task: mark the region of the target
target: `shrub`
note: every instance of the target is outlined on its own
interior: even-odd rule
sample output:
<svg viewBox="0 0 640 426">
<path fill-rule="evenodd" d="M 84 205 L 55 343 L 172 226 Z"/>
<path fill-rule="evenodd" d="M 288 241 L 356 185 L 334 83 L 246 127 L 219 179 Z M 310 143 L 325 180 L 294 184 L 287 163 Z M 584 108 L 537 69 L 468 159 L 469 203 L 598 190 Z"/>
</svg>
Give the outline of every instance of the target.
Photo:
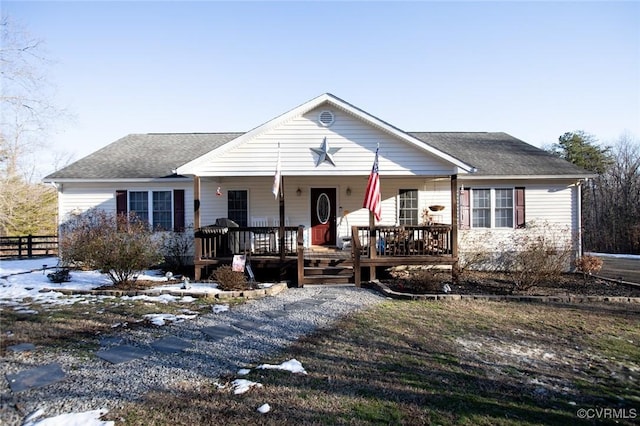
<svg viewBox="0 0 640 426">
<path fill-rule="evenodd" d="M 243 272 L 233 271 L 232 267 L 227 264 L 216 269 L 212 275 L 213 280 L 217 282 L 219 290 L 228 291 L 236 291 L 249 289 L 249 285 Z"/>
<path fill-rule="evenodd" d="M 459 241 L 460 250 L 459 254 L 458 273 L 462 275 L 471 270 L 490 270 L 496 268 L 492 264 L 492 255 L 491 250 L 487 249 L 486 241 L 492 241 L 492 235 L 490 231 L 473 230 L 475 232 L 464 232 L 460 234 Z"/>
<path fill-rule="evenodd" d="M 420 269 L 411 275 L 407 284 L 412 288 L 417 290 L 421 293 L 435 293 L 439 292 L 442 286 L 440 280 L 436 275 L 431 269 Z"/>
<path fill-rule="evenodd" d="M 192 263 L 192 259 L 194 252 L 194 229 L 192 225 L 187 227 L 184 231 L 178 232 L 172 231 L 164 233 L 161 243 L 162 254 L 164 255 L 166 267 L 170 270 L 184 274 Z"/>
<path fill-rule="evenodd" d="M 600 271 L 603 265 L 603 261 L 599 258 L 594 256 L 585 255 L 578 258 L 574 263 L 577 270 L 583 274 L 584 282 L 587 283 L 587 277 L 591 275 Z"/>
<path fill-rule="evenodd" d="M 159 243 L 155 240 L 148 224 L 138 219 L 134 214 L 126 215 L 114 215 L 99 209 L 92 209 L 80 215 L 75 216 L 62 226 L 60 240 L 60 259 L 64 265 L 79 265 L 85 268 L 98 270 L 108 275 L 109 279 L 115 284 L 127 284 L 144 270 L 157 264 L 162 261 Z"/>
<path fill-rule="evenodd" d="M 529 223 L 525 232 L 515 232 L 511 244 L 515 249 L 504 253 L 503 261 L 513 280 L 513 290 L 526 290 L 549 281 L 557 279 L 568 269 L 573 251 L 571 242 L 572 238 L 568 230 L 554 228 L 550 223 Z"/>
</svg>

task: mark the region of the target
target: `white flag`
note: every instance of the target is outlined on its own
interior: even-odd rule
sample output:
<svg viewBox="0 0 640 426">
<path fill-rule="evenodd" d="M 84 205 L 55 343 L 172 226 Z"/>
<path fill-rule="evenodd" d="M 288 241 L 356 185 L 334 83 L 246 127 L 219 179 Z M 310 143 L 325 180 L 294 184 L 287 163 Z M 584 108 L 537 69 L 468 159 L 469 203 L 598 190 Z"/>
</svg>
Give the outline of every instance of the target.
<svg viewBox="0 0 640 426">
<path fill-rule="evenodd" d="M 277 199 L 280 191 L 281 173 L 280 149 L 280 143 L 278 143 L 278 148 L 277 161 L 275 173 L 274 180 L 272 188 L 272 194 L 273 192 L 275 198 Z"/>
</svg>

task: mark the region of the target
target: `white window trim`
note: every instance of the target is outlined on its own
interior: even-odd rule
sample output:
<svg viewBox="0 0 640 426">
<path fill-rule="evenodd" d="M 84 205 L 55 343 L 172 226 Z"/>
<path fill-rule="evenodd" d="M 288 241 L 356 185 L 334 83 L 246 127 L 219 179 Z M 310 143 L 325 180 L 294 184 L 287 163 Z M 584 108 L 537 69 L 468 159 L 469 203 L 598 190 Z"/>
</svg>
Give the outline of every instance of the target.
<svg viewBox="0 0 640 426">
<path fill-rule="evenodd" d="M 160 232 L 164 232 L 173 230 L 175 225 L 175 216 L 174 218 L 175 206 L 174 193 L 173 189 L 155 188 L 153 189 L 131 189 L 127 190 L 127 211 L 130 212 L 133 210 L 130 207 L 131 200 L 130 196 L 131 192 L 147 192 L 147 206 L 148 208 L 147 221 L 152 227 L 153 231 L 156 231 L 153 221 L 153 192 L 169 192 L 171 199 L 171 223 L 170 228 Z"/>
<path fill-rule="evenodd" d="M 470 229 L 485 229 L 508 230 L 514 229 L 516 223 L 515 186 L 509 186 L 489 187 L 484 186 L 475 188 L 475 187 L 470 188 L 469 201 L 469 213 L 470 217 L 469 222 Z M 473 191 L 476 190 L 490 190 L 490 207 L 489 207 L 491 216 L 490 227 L 474 227 L 474 218 Z M 512 212 L 512 226 L 508 227 L 503 226 L 499 227 L 496 226 L 496 189 L 506 189 L 512 191 L 512 204 L 511 208 Z"/>
<path fill-rule="evenodd" d="M 400 221 L 400 213 L 401 209 L 400 204 L 400 191 L 417 191 L 416 199 L 417 205 L 416 211 L 417 209 L 417 225 L 420 225 L 422 220 L 421 213 L 421 192 L 419 188 L 406 188 L 398 188 L 396 196 L 396 226 L 401 226 Z"/>
</svg>

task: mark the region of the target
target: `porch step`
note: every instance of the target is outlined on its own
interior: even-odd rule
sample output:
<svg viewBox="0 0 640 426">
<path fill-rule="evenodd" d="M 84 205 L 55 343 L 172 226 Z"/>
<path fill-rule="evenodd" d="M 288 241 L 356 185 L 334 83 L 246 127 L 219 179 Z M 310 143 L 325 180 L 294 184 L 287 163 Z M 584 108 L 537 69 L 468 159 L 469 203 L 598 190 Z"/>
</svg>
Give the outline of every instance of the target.
<svg viewBox="0 0 640 426">
<path fill-rule="evenodd" d="M 305 277 L 310 276 L 322 275 L 331 276 L 353 276 L 353 266 L 340 267 L 342 266 L 327 266 L 325 267 L 305 267 L 304 270 Z"/>
<path fill-rule="evenodd" d="M 310 266 L 304 267 L 304 284 L 338 284 L 353 283 L 354 276 L 353 267 L 351 266 L 335 266 Z"/>
<path fill-rule="evenodd" d="M 353 276 L 337 275 L 310 275 L 304 277 L 304 284 L 344 284 L 353 283 Z"/>
</svg>

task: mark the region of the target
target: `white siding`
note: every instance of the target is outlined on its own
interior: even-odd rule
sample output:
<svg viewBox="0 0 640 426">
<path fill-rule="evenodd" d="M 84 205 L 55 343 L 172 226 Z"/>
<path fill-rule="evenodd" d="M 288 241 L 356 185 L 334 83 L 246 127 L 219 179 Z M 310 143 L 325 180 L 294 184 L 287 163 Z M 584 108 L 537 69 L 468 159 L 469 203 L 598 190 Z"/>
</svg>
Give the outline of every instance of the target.
<svg viewBox="0 0 640 426">
<path fill-rule="evenodd" d="M 320 107 L 239 145 L 230 144 L 213 153 L 203 156 L 196 173 L 201 176 L 253 176 L 274 174 L 279 142 L 283 174 L 305 176 L 369 175 L 373 162 L 376 146 L 380 146 L 380 172 L 388 176 L 447 175 L 454 173 L 454 167 L 428 153 L 365 123 L 344 111 L 332 107 L 335 117 L 335 123 L 330 127 L 323 127 L 318 124 L 317 119 L 319 112 L 325 108 Z M 316 167 L 317 154 L 310 150 L 320 148 L 325 136 L 331 150 L 337 150 L 333 155 L 335 166 L 327 162 L 322 163 Z"/>
<path fill-rule="evenodd" d="M 570 247 L 574 253 L 579 253 L 579 246 L 578 187 L 572 183 L 544 182 L 528 183 L 524 181 L 514 181 L 502 183 L 494 181 L 468 181 L 464 183 L 465 188 L 502 188 L 525 187 L 525 216 L 528 226 L 524 229 L 494 229 L 483 228 L 464 230 L 459 231 L 459 250 L 462 258 L 480 250 L 491 253 L 493 258 L 497 259 L 506 250 L 518 250 L 513 244 L 524 232 L 530 237 L 544 234 L 546 238 L 551 238 L 555 240 L 558 247 Z M 497 265 L 497 261 L 493 261 L 484 266 L 494 267 Z"/>
<path fill-rule="evenodd" d="M 531 183 L 531 181 L 511 181 L 503 182 L 486 180 L 488 181 L 469 181 L 459 182 L 459 184 L 463 183 L 465 188 L 506 188 L 525 187 L 525 216 L 527 221 L 546 221 L 557 224 L 569 226 L 572 229 L 576 230 L 578 226 L 578 220 L 577 199 L 578 195 L 576 185 L 572 182 L 560 182 L 548 181 Z"/>
<path fill-rule="evenodd" d="M 336 209 L 338 238 L 350 235 L 350 227 L 356 225 L 365 226 L 369 224 L 369 213 L 362 206 L 368 175 L 358 176 L 292 176 L 284 173 L 285 214 L 290 226 L 304 225 L 308 231 L 311 222 L 310 189 L 314 187 L 336 188 L 337 200 Z M 578 231 L 577 187 L 570 183 L 513 181 L 501 183 L 494 181 L 458 181 L 467 188 L 502 188 L 525 187 L 526 207 L 526 221 L 540 223 L 548 223 L 557 230 L 568 229 L 566 237 L 569 241 Z M 213 224 L 217 218 L 227 217 L 227 194 L 229 190 L 248 190 L 249 222 L 253 216 L 268 217 L 271 225 L 279 215 L 279 202 L 272 194 L 273 173 L 265 176 L 245 177 L 201 178 L 201 226 Z M 193 224 L 193 182 L 167 182 L 163 183 L 142 183 L 64 184 L 59 194 L 60 218 L 61 223 L 70 215 L 96 207 L 115 213 L 116 205 L 115 195 L 117 190 L 162 190 L 185 189 L 185 225 Z M 396 225 L 398 221 L 398 194 L 400 189 L 419 189 L 419 206 L 420 212 L 435 204 L 446 206 L 443 211 L 434 213 L 438 222 L 451 223 L 450 177 L 429 178 L 419 177 L 389 177 L 381 173 L 382 215 L 381 225 Z M 460 231 L 459 243 L 461 255 L 480 246 L 486 251 L 498 253 L 508 242 L 513 240 L 514 233 L 531 232 L 527 230 L 497 229 L 473 229 Z M 215 194 L 219 187 L 221 196 Z M 296 195 L 299 187 L 301 195 Z M 351 195 L 346 195 L 349 187 Z"/>
<path fill-rule="evenodd" d="M 165 190 L 181 189 L 185 190 L 185 225 L 193 225 L 193 182 L 150 183 L 124 183 L 64 183 L 58 193 L 59 199 L 59 222 L 62 223 L 68 219 L 70 214 L 76 214 L 84 212 L 92 208 L 98 208 L 111 213 L 116 213 L 116 191 L 121 190 L 156 190 L 160 191 Z"/>
</svg>

